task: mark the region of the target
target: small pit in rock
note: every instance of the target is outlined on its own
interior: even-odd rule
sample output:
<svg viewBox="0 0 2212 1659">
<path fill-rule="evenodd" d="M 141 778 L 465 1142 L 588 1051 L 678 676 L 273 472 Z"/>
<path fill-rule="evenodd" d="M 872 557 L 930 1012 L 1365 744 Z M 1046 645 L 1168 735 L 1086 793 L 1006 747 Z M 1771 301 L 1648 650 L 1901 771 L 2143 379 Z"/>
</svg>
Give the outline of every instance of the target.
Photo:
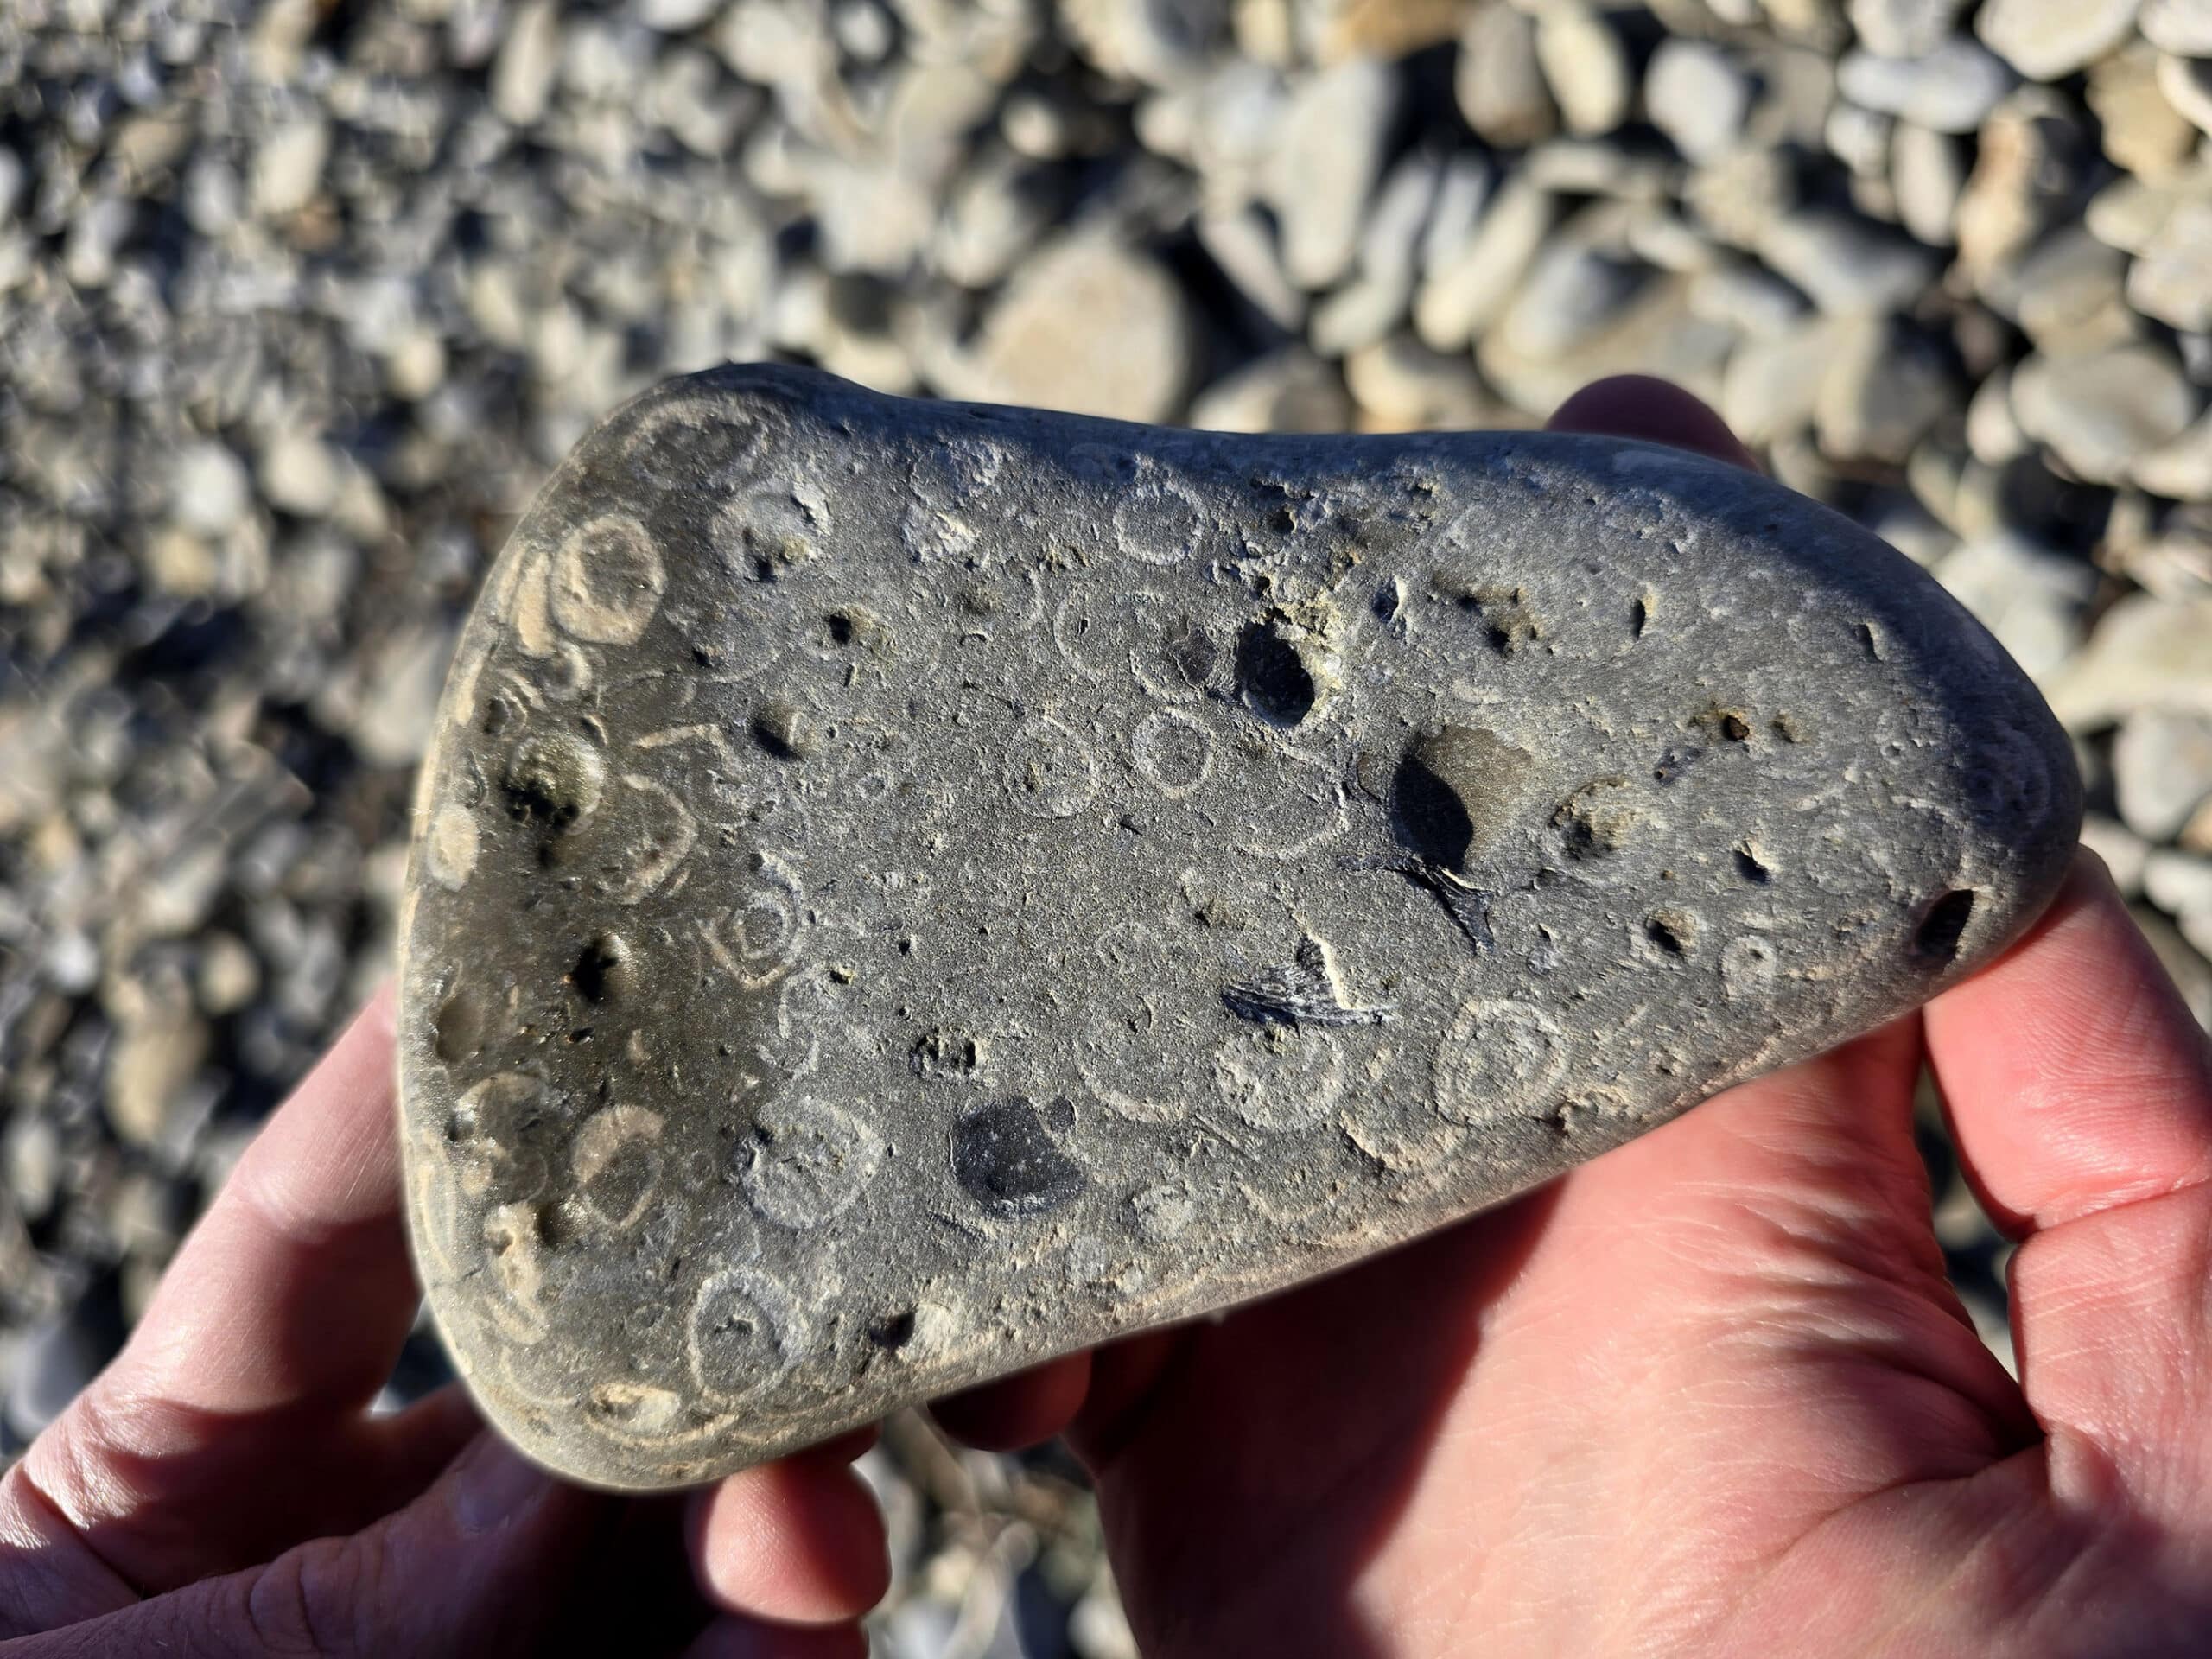
<svg viewBox="0 0 2212 1659">
<path fill-rule="evenodd" d="M 1532 757 L 1491 732 L 1478 728 L 1446 724 L 1421 734 L 1404 752 L 1391 779 L 1390 798 L 1393 833 L 1400 843 L 1430 866 L 1459 874 L 1497 842 L 1517 819 L 1535 770 Z"/>
<path fill-rule="evenodd" d="M 878 1348 L 894 1352 L 906 1345 L 912 1338 L 916 1330 L 917 1316 L 914 1308 L 902 1308 L 880 1317 L 870 1325 L 868 1333 L 870 1342 Z"/>
<path fill-rule="evenodd" d="M 1695 938 L 1696 925 L 1694 919 L 1687 914 L 1672 911 L 1658 912 L 1649 918 L 1645 927 L 1646 938 L 1664 955 L 1677 958 L 1688 956 Z"/>
<path fill-rule="evenodd" d="M 1238 635 L 1236 658 L 1237 691 L 1247 705 L 1265 720 L 1288 728 L 1302 722 L 1313 708 L 1318 694 L 1314 679 L 1295 645 L 1267 622 L 1249 622 Z"/>
<path fill-rule="evenodd" d="M 1958 888 L 1941 895 L 1929 907 L 1914 935 L 1913 954 L 1926 965 L 1938 967 L 1948 965 L 1957 957 L 1961 940 L 1970 921 L 1976 901 L 1974 891 Z"/>
<path fill-rule="evenodd" d="M 628 944 L 616 934 L 604 933 L 586 944 L 569 976 L 569 982 L 588 1002 L 601 1003 L 625 995 L 634 986 L 635 968 Z"/>
</svg>

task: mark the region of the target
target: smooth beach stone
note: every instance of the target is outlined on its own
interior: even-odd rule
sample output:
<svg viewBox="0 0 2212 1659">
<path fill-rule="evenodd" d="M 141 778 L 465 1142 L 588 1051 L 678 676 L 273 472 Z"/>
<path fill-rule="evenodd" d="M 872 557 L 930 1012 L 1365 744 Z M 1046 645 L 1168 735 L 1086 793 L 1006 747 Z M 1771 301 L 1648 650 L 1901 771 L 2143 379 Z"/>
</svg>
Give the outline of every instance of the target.
<svg viewBox="0 0 2212 1659">
<path fill-rule="evenodd" d="M 1059 1353 L 1282 1289 L 1504 1200 L 1739 1082 L 1871 1028 L 1969 973 L 2029 925 L 2062 879 L 2080 817 L 2070 748 L 2028 681 L 1966 611 L 1907 560 L 1834 513 L 1749 472 L 1649 443 L 1539 433 L 1256 438 L 885 397 L 804 369 L 746 366 L 671 382 L 615 413 L 556 473 L 505 545 L 459 648 L 421 785 L 403 935 L 402 1102 L 412 1236 L 431 1308 L 480 1407 L 526 1452 L 582 1480 L 639 1490 L 700 1481 Z"/>
</svg>

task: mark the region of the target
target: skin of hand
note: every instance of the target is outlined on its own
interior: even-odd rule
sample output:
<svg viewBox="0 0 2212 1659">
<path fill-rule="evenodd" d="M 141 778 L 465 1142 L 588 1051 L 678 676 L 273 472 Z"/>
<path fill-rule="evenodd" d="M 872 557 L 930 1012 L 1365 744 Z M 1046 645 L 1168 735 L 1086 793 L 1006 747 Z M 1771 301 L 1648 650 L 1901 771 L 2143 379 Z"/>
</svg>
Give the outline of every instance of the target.
<svg viewBox="0 0 2212 1659">
<path fill-rule="evenodd" d="M 1211 1321 L 1078 1355 L 939 1404 L 939 1421 L 976 1445 L 1013 1446 L 1066 1432 L 1096 1477 L 1119 1584 L 1147 1655 L 1389 1656 L 1485 1653 L 2199 1653 L 2212 1626 L 2212 1055 L 2094 861 L 2085 856 L 2047 917 L 1999 963 L 1880 1033 L 1729 1093 L 1515 1203 L 1338 1276 Z M 399 1212 L 389 1003 L 380 998 L 264 1131 L 183 1248 L 124 1352 L 0 1482 L 0 1652 L 39 1656 L 135 1654 L 851 1656 L 866 1650 L 856 1622 L 888 1580 L 881 1518 L 849 1464 L 870 1441 L 863 1433 L 677 1499 L 618 1499 L 562 1485 L 484 1434 L 456 1389 L 387 1417 L 366 1414 L 416 1311 Z M 1933 1065 L 1969 1179 L 2010 1235 L 2017 1384 L 1984 1349 L 1947 1282 L 1911 1127 L 1915 1078 Z M 1644 437 L 1751 464 L 1710 410 L 1660 382 L 1602 381 L 1562 407 L 1554 428 Z"/>
</svg>

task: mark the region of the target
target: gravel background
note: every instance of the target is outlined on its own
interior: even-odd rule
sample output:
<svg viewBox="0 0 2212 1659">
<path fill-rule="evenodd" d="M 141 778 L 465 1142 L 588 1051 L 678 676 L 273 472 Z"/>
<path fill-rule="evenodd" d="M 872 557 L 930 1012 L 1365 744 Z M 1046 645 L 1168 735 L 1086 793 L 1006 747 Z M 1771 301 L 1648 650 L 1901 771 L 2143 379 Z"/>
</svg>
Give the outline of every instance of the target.
<svg viewBox="0 0 2212 1659">
<path fill-rule="evenodd" d="M 1784 480 L 1866 521 L 1937 574 L 1999 633 L 2079 734 L 2099 847 L 2202 1020 L 2212 1005 L 2212 0 L 6 0 L 0 16 L 0 1441 L 12 1453 L 105 1358 L 243 1141 L 386 969 L 410 784 L 452 639 L 482 571 L 542 475 L 607 407 L 657 378 L 734 357 L 794 356 L 878 386 L 1249 429 L 1528 424 L 1588 377 L 1629 368 L 1671 375 L 1713 401 Z M 902 1656 L 1128 1654 L 1080 1476 L 1055 1452 L 1017 1461 L 957 1454 L 906 1420 L 868 1461 L 889 1506 L 899 1573 L 879 1650 Z M 1957 1180 L 1929 1104 L 1938 1226 L 1978 1319 L 2001 1332 L 2003 1252 Z M 423 1340 L 394 1386 L 414 1393 L 442 1374 Z"/>
</svg>

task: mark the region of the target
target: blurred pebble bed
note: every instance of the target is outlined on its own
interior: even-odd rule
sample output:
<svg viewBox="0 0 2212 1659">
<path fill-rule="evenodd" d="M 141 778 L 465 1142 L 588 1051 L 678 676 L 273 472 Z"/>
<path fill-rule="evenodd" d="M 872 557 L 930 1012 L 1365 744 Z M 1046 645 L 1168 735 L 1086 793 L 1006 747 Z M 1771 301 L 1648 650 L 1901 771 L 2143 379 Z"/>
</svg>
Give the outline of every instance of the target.
<svg viewBox="0 0 2212 1659">
<path fill-rule="evenodd" d="M 733 358 L 799 358 L 884 390 L 1026 403 L 1236 429 L 1396 429 L 1532 424 L 1585 379 L 1623 370 L 1668 375 L 1714 403 L 1782 480 L 1853 515 L 1937 574 L 2031 671 L 2077 737 L 2093 809 L 2088 830 L 2200 1020 L 2212 1018 L 2212 0 L 10 0 L 0 15 L 0 1420 L 11 1455 L 106 1358 L 251 1131 L 387 969 L 410 783 L 456 628 L 487 562 L 546 470 L 614 402 L 662 377 Z M 905 1658 L 1131 1654 L 1085 1489 L 1065 1457 L 960 1454 L 906 1418 L 864 1465 L 891 1511 L 898 1582 L 876 1624 L 878 1652 Z M 1939 1232 L 1975 1319 L 2002 1349 L 2004 1249 L 1959 1180 L 1931 1099 L 1923 1116 Z M 392 1393 L 417 1394 L 446 1375 L 427 1333 L 411 1344 Z"/>
</svg>

